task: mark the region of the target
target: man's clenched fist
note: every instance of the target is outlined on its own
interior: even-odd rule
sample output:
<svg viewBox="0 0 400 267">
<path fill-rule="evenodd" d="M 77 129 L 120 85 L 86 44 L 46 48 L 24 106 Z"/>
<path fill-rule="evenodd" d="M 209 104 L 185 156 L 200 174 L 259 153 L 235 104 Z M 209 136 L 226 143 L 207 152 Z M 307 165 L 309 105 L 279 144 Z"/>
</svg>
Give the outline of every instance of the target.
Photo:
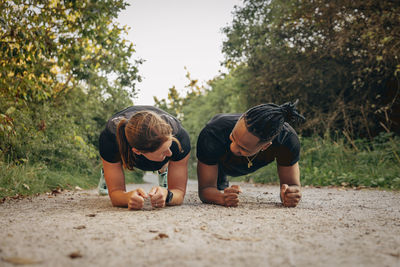
<svg viewBox="0 0 400 267">
<path fill-rule="evenodd" d="M 239 197 L 238 199 L 239 193 L 241 193 L 242 192 L 239 186 L 237 185 L 231 185 L 233 186 L 224 189 L 223 197 L 224 199 L 224 206 L 231 207 L 237 207 L 239 202 Z"/>
<path fill-rule="evenodd" d="M 302 195 L 301 194 L 300 187 L 298 186 L 289 186 L 286 184 L 282 184 L 280 192 L 281 201 L 285 207 L 296 207 L 300 201 Z"/>
</svg>

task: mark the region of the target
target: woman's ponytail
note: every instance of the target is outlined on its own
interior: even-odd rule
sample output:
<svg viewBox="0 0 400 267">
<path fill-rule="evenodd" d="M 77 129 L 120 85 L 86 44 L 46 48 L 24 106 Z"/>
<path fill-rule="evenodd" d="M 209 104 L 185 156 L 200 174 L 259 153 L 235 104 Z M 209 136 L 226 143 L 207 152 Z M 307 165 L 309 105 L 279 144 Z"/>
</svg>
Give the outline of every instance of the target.
<svg viewBox="0 0 400 267">
<path fill-rule="evenodd" d="M 122 119 L 119 123 L 117 127 L 117 140 L 120 153 L 122 162 L 124 167 L 129 169 L 132 170 L 133 168 L 130 163 L 133 162 L 134 158 L 134 154 L 130 145 L 126 137 L 125 130 L 125 128 L 128 122 L 126 119 Z"/>
</svg>

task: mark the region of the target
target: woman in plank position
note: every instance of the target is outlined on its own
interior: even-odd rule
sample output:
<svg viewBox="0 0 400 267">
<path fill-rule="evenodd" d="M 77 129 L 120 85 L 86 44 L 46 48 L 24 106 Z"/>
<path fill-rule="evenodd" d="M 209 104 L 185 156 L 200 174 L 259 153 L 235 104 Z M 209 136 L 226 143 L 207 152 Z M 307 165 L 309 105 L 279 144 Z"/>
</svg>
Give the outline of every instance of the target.
<svg viewBox="0 0 400 267">
<path fill-rule="evenodd" d="M 188 134 L 177 119 L 163 110 L 150 106 L 132 106 L 117 113 L 109 119 L 99 138 L 99 149 L 103 165 L 102 176 L 99 183 L 99 194 L 108 194 L 113 205 L 135 210 L 143 209 L 144 199 L 149 198 L 153 207 L 160 208 L 170 205 L 181 205 L 185 195 L 188 176 L 187 166 L 191 147 Z M 155 186 L 147 193 L 141 188 L 126 192 L 124 168 L 129 170 L 140 169 L 146 171 L 158 171 L 161 177 L 160 186 Z"/>
</svg>

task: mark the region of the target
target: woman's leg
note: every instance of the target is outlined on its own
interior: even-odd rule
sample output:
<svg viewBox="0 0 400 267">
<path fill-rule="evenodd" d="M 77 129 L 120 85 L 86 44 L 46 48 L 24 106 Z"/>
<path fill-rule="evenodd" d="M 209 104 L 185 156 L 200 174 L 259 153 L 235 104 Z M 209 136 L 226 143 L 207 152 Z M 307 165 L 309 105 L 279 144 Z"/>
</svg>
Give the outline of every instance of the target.
<svg viewBox="0 0 400 267">
<path fill-rule="evenodd" d="M 167 178 L 168 174 L 168 163 L 166 163 L 159 171 L 158 169 L 159 186 L 167 188 L 168 186 L 168 182 Z"/>
<path fill-rule="evenodd" d="M 103 168 L 102 167 L 100 177 L 98 185 L 98 189 L 99 195 L 108 195 L 108 189 L 105 181 Z"/>
</svg>

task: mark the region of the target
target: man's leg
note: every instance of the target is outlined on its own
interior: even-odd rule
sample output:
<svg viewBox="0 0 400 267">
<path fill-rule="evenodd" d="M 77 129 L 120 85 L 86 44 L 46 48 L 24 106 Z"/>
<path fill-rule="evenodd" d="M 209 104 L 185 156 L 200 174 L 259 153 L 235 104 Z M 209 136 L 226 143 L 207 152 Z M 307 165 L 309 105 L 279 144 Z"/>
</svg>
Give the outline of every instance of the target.
<svg viewBox="0 0 400 267">
<path fill-rule="evenodd" d="M 218 165 L 218 175 L 217 186 L 218 190 L 223 190 L 228 187 L 229 187 L 229 182 L 226 175 L 223 171 L 219 164 Z"/>
</svg>

